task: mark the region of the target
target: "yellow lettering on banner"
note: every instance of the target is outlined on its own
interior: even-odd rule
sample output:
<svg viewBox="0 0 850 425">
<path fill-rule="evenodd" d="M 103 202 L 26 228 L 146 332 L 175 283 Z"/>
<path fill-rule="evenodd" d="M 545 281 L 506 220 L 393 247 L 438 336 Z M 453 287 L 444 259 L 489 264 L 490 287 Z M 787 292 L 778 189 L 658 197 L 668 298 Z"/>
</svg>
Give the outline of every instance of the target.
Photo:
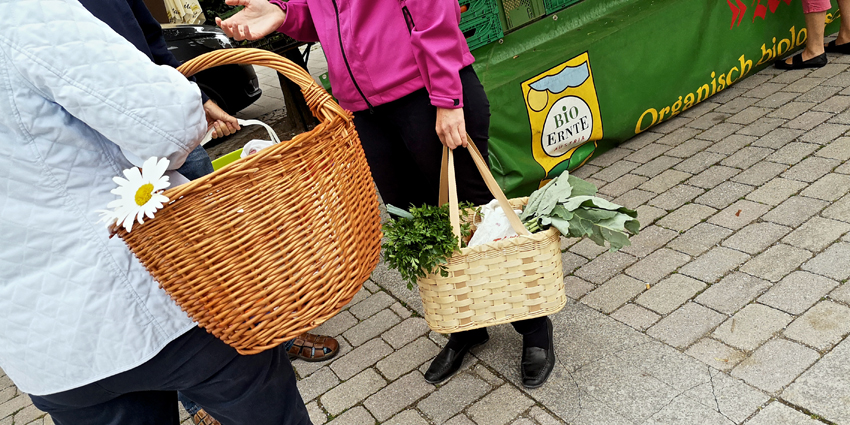
<svg viewBox="0 0 850 425">
<path fill-rule="evenodd" d="M 659 112 L 659 116 L 658 120 L 661 121 L 665 120 L 664 119 L 664 115 L 665 115 L 670 112 L 670 107 L 663 107 Z"/>
<path fill-rule="evenodd" d="M 732 67 L 727 75 L 727 85 L 731 86 L 736 80 L 732 80 L 732 74 L 734 72 L 732 71 L 737 72 L 740 70 L 736 67 Z"/>
<path fill-rule="evenodd" d="M 721 91 L 723 91 L 726 87 L 726 74 L 720 74 L 719 79 L 720 88 L 719 88 L 718 92 Z"/>
<path fill-rule="evenodd" d="M 766 45 L 762 44 L 761 48 L 762 52 L 762 56 L 760 60 L 757 62 L 756 66 L 758 66 L 771 61 L 774 57 L 774 51 L 771 49 L 766 49 Z"/>
<path fill-rule="evenodd" d="M 708 84 L 704 84 L 704 85 L 697 89 L 697 103 L 699 103 L 703 100 L 707 98 L 708 98 L 710 92 L 710 88 Z"/>
<path fill-rule="evenodd" d="M 752 70 L 753 66 L 752 60 L 746 60 L 744 55 L 742 55 L 739 59 L 741 66 L 741 74 L 737 80 L 736 78 L 736 81 L 740 79 L 749 74 L 750 71 Z"/>
<path fill-rule="evenodd" d="M 682 100 L 682 96 L 679 96 L 677 101 L 672 105 L 672 110 L 671 108 L 672 115 L 670 116 L 675 116 L 677 115 L 681 112 L 681 108 L 683 103 Z"/>
<path fill-rule="evenodd" d="M 712 90 L 711 95 L 713 96 L 717 91 L 717 84 L 716 77 L 715 79 L 716 73 L 714 72 L 711 73 L 712 83 Z"/>
<path fill-rule="evenodd" d="M 802 28 L 797 34 L 796 39 L 796 46 L 800 46 L 804 44 L 807 38 L 807 30 L 806 28 Z M 801 37 L 802 35 L 802 40 L 800 39 Z"/>
<path fill-rule="evenodd" d="M 685 101 L 684 99 L 685 105 L 683 110 L 685 110 L 689 109 L 693 106 L 695 98 L 694 93 L 690 93 L 685 96 Z"/>
<path fill-rule="evenodd" d="M 658 112 L 654 108 L 650 108 L 645 111 L 641 116 L 639 120 L 635 129 L 635 134 L 639 134 L 654 125 L 655 125 L 658 120 Z M 648 125 L 646 127 L 642 127 L 641 123 L 642 124 L 647 114 L 651 114 L 652 118 L 652 122 Z"/>
</svg>

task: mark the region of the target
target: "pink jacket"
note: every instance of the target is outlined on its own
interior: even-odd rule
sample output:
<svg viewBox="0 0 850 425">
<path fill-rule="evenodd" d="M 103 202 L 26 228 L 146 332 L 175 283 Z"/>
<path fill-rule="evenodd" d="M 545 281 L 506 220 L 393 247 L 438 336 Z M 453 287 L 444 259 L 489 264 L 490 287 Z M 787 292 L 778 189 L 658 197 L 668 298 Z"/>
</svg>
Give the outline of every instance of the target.
<svg viewBox="0 0 850 425">
<path fill-rule="evenodd" d="M 357 111 L 390 102 L 425 87 L 434 106 L 446 108 L 458 108 L 463 106 L 462 89 L 458 71 L 475 61 L 459 28 L 460 8 L 457 0 L 289 0 L 270 0 L 286 12 L 285 21 L 278 30 L 300 41 L 320 41 L 327 59 L 333 94 L 344 108 Z"/>
</svg>

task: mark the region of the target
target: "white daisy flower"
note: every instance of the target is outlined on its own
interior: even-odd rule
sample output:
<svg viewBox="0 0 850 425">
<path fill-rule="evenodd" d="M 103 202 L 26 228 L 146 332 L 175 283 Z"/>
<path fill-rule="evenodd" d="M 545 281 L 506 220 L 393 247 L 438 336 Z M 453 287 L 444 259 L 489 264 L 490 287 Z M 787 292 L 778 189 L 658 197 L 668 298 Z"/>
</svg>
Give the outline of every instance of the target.
<svg viewBox="0 0 850 425">
<path fill-rule="evenodd" d="M 170 186 L 169 177 L 164 175 L 170 162 L 164 158 L 158 159 L 153 157 L 144 162 L 141 171 L 136 167 L 122 171 L 126 178 L 114 177 L 113 181 L 119 185 L 110 192 L 121 197 L 106 205 L 112 210 L 99 210 L 103 221 L 120 225 L 130 232 L 136 219 L 142 225 L 144 217 L 154 218 L 154 213 L 170 200 L 159 192 Z"/>
</svg>

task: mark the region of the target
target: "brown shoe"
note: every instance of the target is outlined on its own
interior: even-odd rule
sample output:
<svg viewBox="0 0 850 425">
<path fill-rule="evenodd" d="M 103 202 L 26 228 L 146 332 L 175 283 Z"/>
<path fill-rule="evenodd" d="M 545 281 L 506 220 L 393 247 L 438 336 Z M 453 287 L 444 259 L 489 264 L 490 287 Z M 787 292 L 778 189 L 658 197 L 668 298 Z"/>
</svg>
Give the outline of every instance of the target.
<svg viewBox="0 0 850 425">
<path fill-rule="evenodd" d="M 206 412 L 202 408 L 192 418 L 195 425 L 221 425 L 219 421 L 216 420 Z"/>
<path fill-rule="evenodd" d="M 334 338 L 327 336 L 304 333 L 296 338 L 293 345 L 288 352 L 290 359 L 298 358 L 310 362 L 316 362 L 328 360 L 334 357 L 339 352 L 339 344 Z"/>
</svg>

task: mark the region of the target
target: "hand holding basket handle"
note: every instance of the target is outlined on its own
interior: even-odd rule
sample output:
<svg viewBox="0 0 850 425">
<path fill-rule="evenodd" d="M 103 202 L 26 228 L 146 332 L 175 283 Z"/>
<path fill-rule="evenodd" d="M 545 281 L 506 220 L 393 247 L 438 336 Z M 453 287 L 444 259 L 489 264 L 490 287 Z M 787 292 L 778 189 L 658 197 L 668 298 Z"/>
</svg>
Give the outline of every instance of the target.
<svg viewBox="0 0 850 425">
<path fill-rule="evenodd" d="M 163 192 L 171 201 L 151 219 L 127 232 L 122 229 L 117 232 L 159 284 L 201 326 L 243 354 L 253 354 L 269 349 L 312 329 L 336 314 L 357 293 L 378 262 L 380 253 L 380 215 L 373 181 L 350 114 L 339 106 L 302 68 L 276 54 L 256 49 L 228 49 L 205 54 L 182 65 L 179 70 L 188 76 L 212 66 L 237 63 L 269 66 L 299 84 L 311 110 L 320 122 L 315 129 L 236 161 L 204 177 Z"/>
</svg>

